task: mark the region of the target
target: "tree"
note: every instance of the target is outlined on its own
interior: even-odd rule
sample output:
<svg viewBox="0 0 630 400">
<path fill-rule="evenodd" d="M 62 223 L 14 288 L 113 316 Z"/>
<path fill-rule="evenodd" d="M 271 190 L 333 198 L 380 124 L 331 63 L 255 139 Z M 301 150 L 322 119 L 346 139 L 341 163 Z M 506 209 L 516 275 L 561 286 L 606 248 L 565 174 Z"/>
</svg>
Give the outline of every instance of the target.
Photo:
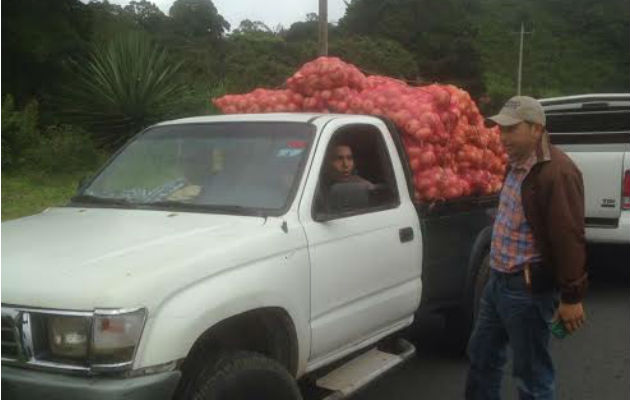
<svg viewBox="0 0 630 400">
<path fill-rule="evenodd" d="M 176 0 L 170 8 L 169 13 L 178 30 L 186 36 L 191 37 L 209 36 L 213 39 L 217 40 L 222 37 L 225 32 L 230 29 L 230 25 L 218 12 L 211 0 Z"/>
<path fill-rule="evenodd" d="M 408 51 L 396 41 L 382 38 L 372 38 L 364 36 L 356 36 L 352 37 L 344 37 L 331 41 L 329 52 L 330 56 L 337 56 L 356 65 L 362 69 L 368 74 L 375 74 L 386 75 L 398 78 L 413 80 L 417 79 L 419 74 L 418 67 L 413 54 Z"/>
<path fill-rule="evenodd" d="M 141 0 L 139 1 L 132 1 L 122 10 L 127 14 L 135 21 L 146 30 L 152 33 L 156 33 L 162 29 L 167 21 L 167 17 L 155 4 L 145 0 Z"/>
<path fill-rule="evenodd" d="M 261 21 L 252 21 L 248 19 L 242 20 L 239 26 L 234 32 L 235 33 L 268 33 L 273 34 L 273 31 L 265 24 Z"/>
<path fill-rule="evenodd" d="M 106 0 L 102 2 L 95 0 L 91 0 L 87 7 L 90 19 L 90 43 L 104 43 L 109 41 L 113 38 L 126 32 L 142 30 L 142 27 L 134 20 L 134 16 L 124 10 L 122 6 L 110 3 Z"/>
<path fill-rule="evenodd" d="M 17 104 L 25 104 L 32 96 L 40 99 L 51 91 L 54 85 L 63 80 L 63 60 L 71 56 L 80 56 L 88 49 L 91 22 L 88 9 L 85 5 L 75 0 L 40 1 L 36 0 L 7 0 L 2 2 L 2 95 L 9 93 L 13 95 Z"/>
<path fill-rule="evenodd" d="M 434 81 L 455 83 L 476 94 L 484 91 L 478 51 L 474 44 L 477 33 L 475 27 L 473 18 L 476 14 L 477 6 L 474 0 L 352 0 L 349 4 L 345 15 L 340 21 L 339 26 L 342 34 L 375 37 L 382 37 L 398 42 L 414 55 L 419 67 L 421 78 L 428 82 Z"/>
<path fill-rule="evenodd" d="M 169 61 L 165 51 L 153 44 L 146 34 L 130 33 L 119 37 L 104 45 L 95 48 L 87 60 L 73 62 L 73 70 L 75 74 L 75 83 L 68 90 L 62 100 L 65 113 L 75 121 L 88 126 L 104 143 L 115 146 L 126 140 L 129 136 L 150 124 L 172 115 L 176 109 L 177 103 L 184 92 L 184 87 L 177 83 L 176 77 L 181 64 L 174 64 Z"/>
<path fill-rule="evenodd" d="M 534 0 L 527 2 L 515 0 L 483 0 L 477 22 L 479 35 L 475 44 L 481 57 L 485 84 L 495 103 L 500 103 L 516 93 L 516 75 L 518 59 L 519 37 L 516 33 L 522 20 L 528 21 L 528 29 L 534 33 L 525 37 L 523 56 L 523 93 L 537 97 L 558 96 L 594 92 L 614 92 L 627 91 L 630 86 L 630 52 L 619 49 L 629 49 L 630 11 L 625 0 L 607 0 L 599 2 L 580 0 L 569 2 L 558 0 Z"/>
<path fill-rule="evenodd" d="M 18 168 L 25 164 L 24 160 L 26 152 L 35 145 L 40 138 L 40 134 L 38 128 L 38 105 L 37 101 L 33 100 L 26 105 L 23 110 L 17 110 L 12 95 L 6 95 L 2 100 L 2 116 L 1 125 L 2 131 L 1 140 L 2 168 L 4 171 Z"/>
<path fill-rule="evenodd" d="M 306 20 L 293 23 L 287 31 L 283 32 L 284 38 L 288 41 L 296 42 L 303 41 L 317 41 L 319 33 L 319 24 L 318 15 L 315 13 L 310 13 L 306 15 Z M 336 27 L 329 23 L 328 25 L 329 39 L 336 35 Z"/>
<path fill-rule="evenodd" d="M 265 32 L 250 32 L 232 35 L 227 39 L 224 63 L 226 68 L 222 78 L 226 83 L 228 92 L 243 92 L 251 90 L 257 87 L 277 88 L 283 85 L 285 80 L 304 62 L 313 57 L 317 49 L 313 44 L 312 53 L 307 49 L 308 45 L 287 43 L 281 36 Z"/>
</svg>

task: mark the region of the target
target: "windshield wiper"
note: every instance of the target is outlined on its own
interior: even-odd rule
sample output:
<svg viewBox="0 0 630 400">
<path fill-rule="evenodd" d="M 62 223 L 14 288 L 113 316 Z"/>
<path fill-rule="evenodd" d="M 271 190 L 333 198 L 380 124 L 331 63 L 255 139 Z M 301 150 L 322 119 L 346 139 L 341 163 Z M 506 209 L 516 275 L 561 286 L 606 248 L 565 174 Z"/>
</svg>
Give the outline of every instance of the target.
<svg viewBox="0 0 630 400">
<path fill-rule="evenodd" d="M 253 208 L 234 205 L 214 205 L 210 204 L 188 203 L 170 200 L 160 201 L 144 203 L 140 204 L 143 206 L 153 206 L 171 208 L 177 208 L 198 210 L 202 210 L 208 212 L 224 213 L 242 215 L 265 217 L 266 215 L 263 211 Z"/>
<path fill-rule="evenodd" d="M 164 200 L 160 201 L 144 202 L 139 204 L 142 206 L 153 206 L 169 208 L 178 208 L 182 207 L 187 208 L 192 208 L 197 209 L 205 207 L 199 204 L 189 203 L 181 201 L 171 200 Z"/>
<path fill-rule="evenodd" d="M 116 205 L 131 206 L 135 206 L 135 204 L 126 199 L 122 198 L 112 198 L 102 197 L 91 195 L 77 195 L 71 198 L 71 203 L 84 203 L 97 204 Z"/>
</svg>

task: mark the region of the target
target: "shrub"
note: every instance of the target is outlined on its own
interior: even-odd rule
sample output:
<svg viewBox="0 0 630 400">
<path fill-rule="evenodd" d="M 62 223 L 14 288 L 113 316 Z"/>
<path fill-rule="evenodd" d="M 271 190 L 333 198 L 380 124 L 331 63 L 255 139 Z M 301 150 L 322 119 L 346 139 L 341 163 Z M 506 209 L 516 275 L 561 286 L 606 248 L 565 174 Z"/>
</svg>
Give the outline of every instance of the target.
<svg viewBox="0 0 630 400">
<path fill-rule="evenodd" d="M 16 110 L 12 96 L 7 95 L 2 103 L 2 172 L 11 172 L 34 171 L 52 173 L 69 172 L 75 170 L 93 169 L 104 160 L 104 153 L 98 150 L 90 136 L 84 131 L 72 125 L 54 125 L 46 127 L 42 131 L 39 127 L 38 103 L 34 101 L 27 104 L 23 110 Z"/>
<path fill-rule="evenodd" d="M 181 63 L 172 64 L 165 50 L 156 45 L 146 34 L 132 33 L 122 35 L 103 45 L 95 47 L 88 59 L 71 62 L 76 81 L 67 87 L 60 99 L 64 113 L 76 123 L 89 128 L 91 132 L 99 136 L 99 141 L 114 148 L 145 127 L 170 116 L 180 101 L 185 87 L 176 80 Z"/>
<path fill-rule="evenodd" d="M 1 137 L 2 151 L 2 161 L 1 166 L 4 171 L 10 171 L 21 167 L 27 161 L 24 159 L 26 150 L 36 145 L 40 137 L 40 133 L 38 129 L 38 104 L 35 100 L 27 104 L 24 110 L 16 110 L 14 100 L 11 95 L 6 95 L 2 102 L 2 114 L 1 125 L 2 133 Z"/>
<path fill-rule="evenodd" d="M 35 168 L 50 173 L 60 173 L 71 172 L 77 170 L 88 170 L 96 168 L 104 159 L 105 155 L 96 148 L 92 139 L 86 132 L 79 128 L 69 125 L 48 126 L 37 145 L 28 149 L 25 159 L 29 162 L 27 169 Z"/>
</svg>

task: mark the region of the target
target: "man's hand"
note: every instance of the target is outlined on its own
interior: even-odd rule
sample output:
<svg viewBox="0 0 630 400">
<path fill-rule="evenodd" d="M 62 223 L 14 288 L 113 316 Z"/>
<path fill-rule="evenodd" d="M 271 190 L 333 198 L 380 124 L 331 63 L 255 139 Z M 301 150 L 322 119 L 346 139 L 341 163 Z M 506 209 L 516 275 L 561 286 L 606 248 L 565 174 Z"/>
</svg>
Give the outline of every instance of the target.
<svg viewBox="0 0 630 400">
<path fill-rule="evenodd" d="M 554 317 L 554 321 L 560 319 L 569 333 L 573 333 L 582 326 L 586 318 L 583 308 L 582 303 L 570 304 L 566 304 L 561 302 L 555 316 Z"/>
</svg>

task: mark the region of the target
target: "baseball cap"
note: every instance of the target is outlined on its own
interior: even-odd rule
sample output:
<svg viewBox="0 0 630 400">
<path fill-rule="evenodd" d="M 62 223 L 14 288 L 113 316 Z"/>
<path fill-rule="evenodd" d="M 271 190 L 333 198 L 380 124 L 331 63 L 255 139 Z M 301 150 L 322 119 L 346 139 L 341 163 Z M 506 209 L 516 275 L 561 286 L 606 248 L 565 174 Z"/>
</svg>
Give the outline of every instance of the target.
<svg viewBox="0 0 630 400">
<path fill-rule="evenodd" d="M 525 96 L 515 96 L 508 100 L 498 114 L 488 118 L 487 121 L 491 125 L 497 124 L 501 126 L 512 126 L 524 121 L 539 124 L 544 127 L 546 124 L 546 118 L 543 108 L 537 100 L 531 97 Z"/>
</svg>

